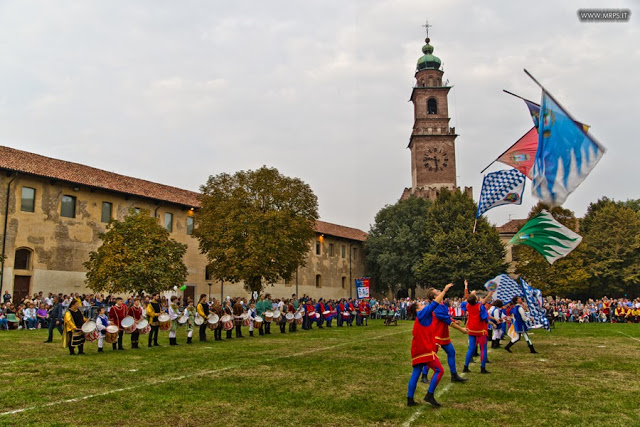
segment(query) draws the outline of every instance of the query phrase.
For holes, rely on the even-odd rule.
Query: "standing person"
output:
[[[455,350],[451,341],[449,331],[449,325],[464,334],[468,333],[467,329],[462,327],[457,322],[453,322],[449,313],[449,309],[445,304],[441,303],[434,309],[433,316],[433,328],[435,343],[443,349],[447,355],[447,360],[451,376],[451,382],[466,382],[467,379],[460,377],[457,372],[455,360]],[[429,289],[426,296],[430,304],[441,292],[436,289]],[[429,366],[425,365],[423,373],[422,381],[426,383]]]
[[[251,299],[247,313],[252,321],[249,324],[249,333],[250,337],[254,337],[253,332],[254,328],[253,319],[255,318],[256,314],[256,304],[255,304],[253,299]]]
[[[201,294],[199,302],[197,306],[197,312],[199,316],[203,318],[203,323],[199,327],[199,340],[202,342],[206,342],[207,321],[210,311],[209,306],[207,302],[207,294]]]
[[[176,338],[176,334],[178,331],[178,317],[180,317],[180,310],[177,303],[178,297],[172,294],[171,298],[171,302],[169,305],[169,317],[171,320],[171,329],[169,329],[169,345],[178,345],[178,338]]]
[[[272,310],[272,305],[271,298],[270,294],[266,294],[263,303],[263,308],[264,312]],[[271,322],[266,322],[265,320],[264,324],[265,334],[271,334],[270,330]]]
[[[264,313],[266,310],[264,307],[264,295],[261,295],[259,300],[256,304],[256,314],[264,319]],[[264,335],[264,331],[263,327],[265,322],[263,321],[260,325],[258,332],[259,332],[259,335]]]
[[[116,299],[116,303],[109,311],[109,319],[112,324],[118,326],[118,337],[117,344],[113,342],[112,346],[113,350],[124,350],[122,343],[123,338],[124,330],[121,324],[122,320],[127,316],[127,308],[124,304],[123,298],[119,297]]]
[[[78,347],[78,355],[84,354],[83,350],[85,339],[81,328],[86,320],[78,308],[78,300],[72,299],[69,304],[69,308],[64,317],[64,323],[63,348],[69,348],[70,355],[75,355],[74,347]]]
[[[148,347],[159,346],[158,341],[158,336],[159,328],[158,317],[161,313],[161,307],[159,301],[159,292],[154,292],[151,297],[151,299],[146,309],[147,316],[150,327],[150,331],[148,341]]]
[[[526,324],[529,319],[522,305],[523,304],[522,297],[518,296],[513,296],[512,301],[513,307],[512,312],[514,329],[517,335],[505,346],[505,350],[511,353],[511,347],[520,340],[521,336],[524,336],[530,350],[530,353],[537,354],[531,341],[528,335],[528,328]]]
[[[232,319],[233,317],[233,312],[230,299],[227,299],[225,303],[224,312],[227,315],[231,316]],[[226,331],[226,339],[231,339],[232,337],[232,330],[230,329]]]
[[[241,299],[238,297],[232,307],[232,309],[235,325],[235,338],[243,338],[241,329],[242,325],[242,320],[241,316],[245,313],[244,312]]]
[[[295,294],[293,294],[292,298],[289,302],[287,306],[287,312],[293,314],[291,315],[295,315],[296,309],[294,303]],[[289,323],[289,332],[296,332],[296,324],[295,319],[293,322]]]
[[[434,337],[434,330],[431,326],[433,321],[433,312],[443,300],[446,293],[454,284],[450,283],[444,289],[432,302],[427,305],[421,302],[417,303],[416,310],[416,319],[414,323],[412,334],[411,352],[413,371],[408,385],[407,406],[415,406],[414,396],[418,381],[425,365],[434,370],[434,374],[430,383],[428,391],[423,400],[435,407],[441,406],[434,398],[435,390],[443,374],[443,369],[436,354],[436,345]]]
[[[98,343],[98,352],[103,352],[104,341],[106,334],[106,327],[108,326],[109,322],[108,318],[106,314],[105,306],[99,307],[99,312],[96,321],[96,327],[99,332]]]
[[[188,304],[183,313],[184,316],[187,316],[188,320],[187,321],[187,344],[192,344],[192,340],[193,330],[195,320],[196,310],[191,299],[189,299]]]
[[[63,335],[64,312],[64,308],[61,303],[59,297],[53,297],[53,307],[50,311],[49,317],[48,334],[49,332],[48,338],[44,343],[49,343],[53,342],[53,332],[54,328],[57,328],[60,334]]]
[[[503,333],[503,321],[505,316],[502,310],[503,304],[501,300],[497,299],[489,310],[489,316],[497,320],[497,324],[495,326],[489,325],[492,332],[492,343],[491,348],[500,348],[500,341],[502,337]]]
[[[315,307],[315,310],[319,317],[317,315],[317,325],[319,329],[323,328],[324,315],[325,307],[324,303],[323,298],[319,298],[318,302]]]
[[[3,303],[7,304],[8,303],[11,301],[11,296],[8,290],[5,290],[5,292],[3,296]]]
[[[489,316],[484,305],[494,291],[489,292],[484,299],[479,302],[477,297],[475,291],[472,291],[461,305],[462,310],[467,312],[468,316],[467,327],[469,339],[469,345],[465,360],[463,372],[470,372],[468,366],[476,350],[476,346],[480,346],[481,368],[481,373],[486,374],[490,372],[486,370],[487,352],[487,346],[488,326]]]
[[[221,319],[224,314],[224,310],[222,306],[218,300],[214,299],[214,302],[212,308],[213,312],[218,315],[219,319]],[[223,326],[221,321],[219,321],[216,329],[214,329],[214,340],[221,341],[222,339],[222,332]]]
[[[136,325],[142,319],[143,315],[143,310],[140,304],[140,299],[136,296],[133,300],[133,305],[128,308],[128,315],[132,317]],[[131,345],[132,349],[139,349],[139,336],[140,334],[137,327],[131,335]]]

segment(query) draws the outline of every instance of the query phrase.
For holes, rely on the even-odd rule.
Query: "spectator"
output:
[[[6,305],[7,304],[3,303],[0,306],[0,330],[8,330],[8,325],[6,317]]]
[[[40,308],[36,311],[36,315],[38,324],[38,327],[43,329],[47,327],[48,325],[48,315],[47,306],[43,303],[44,304],[40,304]]]
[[[5,292],[3,296],[3,301],[1,302],[5,303],[5,304],[10,302],[11,300],[11,295],[10,295],[8,290],[5,290]]]
[[[35,330],[37,326],[37,319],[36,310],[33,303],[29,303],[28,307],[23,309],[23,315],[24,315],[23,319],[25,323],[25,327],[31,330]]]

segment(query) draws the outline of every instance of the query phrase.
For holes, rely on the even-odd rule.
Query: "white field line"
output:
[[[627,337],[639,342],[640,342],[640,339],[634,337],[622,332],[618,331],[615,331],[621,334],[626,336]]]
[[[0,413],[0,417],[53,406],[80,401],[130,390],[143,387],[181,380],[198,376],[216,374],[247,365],[255,365],[255,361],[252,361],[211,370],[204,371],[200,371],[175,377],[170,377],[136,384],[132,386],[115,389],[103,392],[70,399],[61,400],[40,405],[31,406]],[[267,362],[305,355],[349,345],[363,342],[367,342],[371,340],[409,332],[405,330],[401,330],[392,333],[379,335],[362,340],[347,342],[334,345],[304,351],[296,353],[261,360]]]

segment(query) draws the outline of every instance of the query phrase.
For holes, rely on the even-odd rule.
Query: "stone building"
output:
[[[241,283],[222,283],[209,278],[206,270],[207,258],[199,252],[197,240],[193,237],[194,215],[199,207],[198,193],[122,175],[74,163],[0,146],[0,223],[2,227],[2,252],[5,256],[0,278],[0,292],[7,290],[17,299],[28,293],[40,292],[89,293],[84,282],[86,271],[82,265],[88,258],[89,252],[97,249],[101,243],[99,236],[111,218],[122,219],[130,208],[148,209],[170,233],[171,238],[188,246],[184,261],[188,269],[185,296],[193,297],[203,293],[213,296],[248,296]],[[356,278],[364,275],[364,260],[363,243],[368,234],[358,229],[317,221],[315,226],[316,237],[311,243],[305,266],[299,268],[293,280],[265,286],[265,291],[276,297],[287,297],[294,293],[333,298],[346,297],[354,294],[353,283]]]
[[[527,219],[514,219],[509,221],[501,226],[497,227],[499,233],[500,239],[504,245],[506,250],[505,253],[505,262],[509,264],[508,273],[513,273],[515,270],[517,261],[517,257],[514,257],[513,245],[509,242],[524,225],[527,221]]]
[[[457,136],[455,128],[450,126],[450,121],[448,109],[448,94],[451,88],[447,81],[443,82],[443,76],[444,72],[441,67],[441,60],[433,54],[434,49],[428,37],[422,49],[424,55],[418,60],[415,75],[415,85],[412,90],[410,99],[414,107],[414,123],[408,147],[411,153],[411,188],[405,188],[401,198],[403,200],[413,195],[434,200],[442,187],[453,191],[457,187],[455,140]],[[472,197],[472,189],[468,187],[463,191]]]

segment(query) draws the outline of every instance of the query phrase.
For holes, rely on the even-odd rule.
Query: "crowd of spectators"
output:
[[[640,323],[640,297],[635,299],[622,298],[616,299],[610,299],[605,296],[601,299],[589,299],[585,301],[560,298],[554,299],[548,297],[544,304],[548,314],[554,321],[565,322],[578,322],[582,323],[593,322],[628,323]]]

